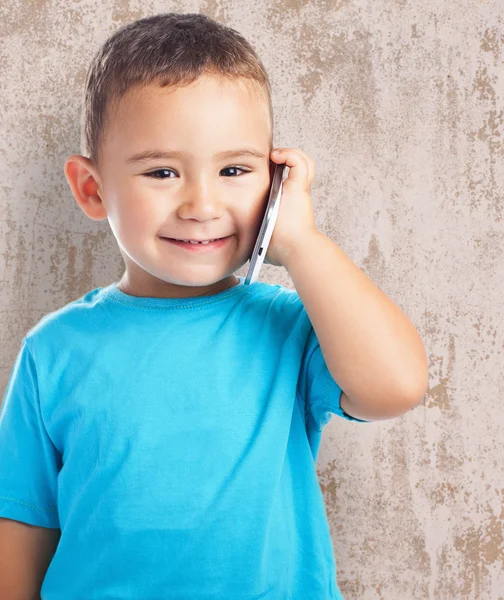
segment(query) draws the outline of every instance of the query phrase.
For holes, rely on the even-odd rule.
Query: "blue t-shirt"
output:
[[[239,284],[212,296],[173,299],[129,296],[118,289],[116,283],[97,289],[43,317],[23,338],[0,411],[0,516],[38,526],[61,529],[61,538],[41,586],[41,600],[321,600],[342,598],[336,582],[336,570],[330,531],[315,465],[323,427],[334,413],[354,421],[340,407],[341,389],[329,373],[311,322],[296,291],[260,282],[247,286],[241,276]]]

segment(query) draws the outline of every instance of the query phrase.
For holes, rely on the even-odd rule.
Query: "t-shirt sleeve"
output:
[[[347,414],[341,407],[341,398],[342,390],[338,384],[333,378],[327,366],[317,337],[313,326],[311,326],[302,359],[300,378],[300,390],[305,402],[305,418],[310,420],[313,426],[320,431],[331,419],[333,413],[347,420],[365,423],[370,421],[359,419]]]
[[[10,376],[0,411],[0,517],[21,521],[32,525],[53,528],[60,528],[57,508],[57,476],[61,466],[61,456],[48,435],[41,410],[35,360],[25,337],[22,343]]]

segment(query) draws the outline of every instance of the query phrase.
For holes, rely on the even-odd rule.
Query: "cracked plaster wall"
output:
[[[503,434],[504,374],[504,146],[504,40],[503,5],[497,1],[372,0],[196,1],[1,0],[0,9],[0,338],[2,342],[0,381],[2,396],[22,337],[44,314],[120,277],[123,263],[107,222],[90,222],[77,206],[64,177],[63,162],[68,155],[79,151],[79,102],[87,66],[98,46],[121,24],[159,12],[202,12],[237,29],[254,44],[272,79],[276,129],[274,145],[301,147],[317,161],[312,196],[319,229],[336,242],[411,319],[424,339],[430,362],[430,386],[423,405],[399,419],[359,426],[334,417],[325,429],[317,466],[331,528],[341,587],[347,600],[504,599],[504,453]],[[285,270],[265,265],[262,280],[294,287]]]

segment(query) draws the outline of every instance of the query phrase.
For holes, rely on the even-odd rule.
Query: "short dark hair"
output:
[[[188,85],[204,74],[220,75],[228,79],[244,81],[250,90],[257,93],[258,100],[268,101],[270,120],[270,146],[273,138],[273,114],[270,82],[263,64],[248,41],[238,32],[202,14],[194,13],[164,13],[134,21],[119,28],[106,40],[92,60],[86,78],[81,127],[81,152],[99,166],[107,121],[121,99],[130,89],[155,84],[161,87]]]

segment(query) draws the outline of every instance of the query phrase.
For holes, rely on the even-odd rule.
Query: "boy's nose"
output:
[[[206,193],[208,194],[193,194],[190,196],[186,196],[184,200],[180,205],[178,211],[180,216],[184,218],[193,218],[206,220],[222,216],[225,212],[224,205],[216,195]]]

